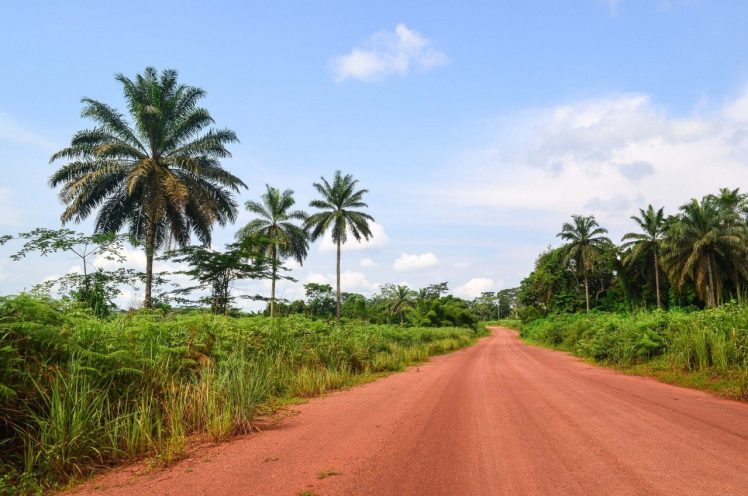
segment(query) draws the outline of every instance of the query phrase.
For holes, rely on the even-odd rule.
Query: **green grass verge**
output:
[[[275,319],[260,317],[233,318],[197,312],[169,314],[141,311],[100,320],[86,311],[57,301],[20,296],[0,298],[0,494],[32,493],[85,478],[100,468],[148,456],[157,464],[167,464],[183,456],[188,438],[199,432],[217,441],[252,431],[259,421],[284,404],[351,386],[471,344],[480,333],[470,328],[418,328],[345,322],[340,325],[298,317]]]
[[[748,400],[748,307],[732,304],[709,310],[689,312],[677,311],[660,311],[625,314],[594,312],[587,314],[561,314],[531,321],[520,326],[520,336],[528,342],[569,352],[599,364],[609,366],[630,374],[654,377],[664,382],[712,392],[731,399]]]

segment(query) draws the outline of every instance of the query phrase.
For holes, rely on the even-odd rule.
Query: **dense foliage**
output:
[[[613,311],[653,308],[713,307],[732,300],[743,302],[748,284],[748,195],[725,188],[717,194],[693,200],[682,206],[677,214],[665,217],[664,211],[650,206],[632,218],[639,230],[625,234],[620,247],[603,235],[608,231],[599,227],[593,217],[573,216],[574,223],[565,224],[558,235],[568,242],[559,248],[549,248],[539,256],[532,273],[522,281],[519,293],[521,315],[525,321],[550,313],[574,312],[584,308]]]
[[[176,314],[157,311],[133,312],[102,320],[80,305],[25,296],[0,298],[0,474],[0,490],[32,488],[39,482],[52,484],[81,476],[100,466],[149,454],[165,462],[179,456],[190,433],[205,432],[214,439],[251,431],[262,416],[269,413],[276,398],[303,397],[350,385],[373,373],[397,370],[432,355],[468,345],[477,334],[473,329],[407,327],[343,322],[340,326],[295,315],[278,320],[259,316],[234,318],[197,311]]]
[[[629,366],[654,362],[661,370],[688,373],[704,373],[708,379],[721,381],[722,392],[734,397],[748,399],[748,305],[727,304],[716,308],[689,312],[679,310],[661,311],[643,311],[625,314],[595,312],[571,314],[559,314],[531,321],[520,326],[522,336],[532,341],[561,348],[598,361],[624,366]]]

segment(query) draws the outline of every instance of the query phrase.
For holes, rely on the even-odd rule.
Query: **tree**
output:
[[[176,273],[187,275],[198,283],[195,286],[180,288],[173,292],[180,297],[181,304],[189,302],[181,296],[198,291],[209,291],[209,297],[201,297],[198,301],[210,304],[212,311],[216,314],[226,314],[235,299],[231,294],[231,286],[234,281],[246,279],[261,279],[269,277],[271,263],[264,255],[266,242],[250,243],[245,239],[244,242],[227,245],[226,249],[222,252],[199,246],[188,246],[166,254],[165,257],[177,263],[187,264],[190,268]],[[245,296],[245,298],[260,299],[259,297]]]
[[[748,234],[744,225],[726,221],[724,213],[716,203],[708,198],[699,201],[695,199],[680,208],[680,213],[670,229],[663,252],[663,264],[675,285],[681,289],[688,280],[692,280],[699,296],[709,308],[719,304],[726,279],[731,276],[746,279],[748,275]]]
[[[309,205],[319,211],[309,216],[305,224],[313,241],[331,230],[332,239],[336,246],[337,257],[336,272],[336,317],[339,322],[341,300],[340,283],[341,245],[347,242],[349,232],[358,242],[363,238],[367,240],[372,236],[369,223],[374,221],[373,217],[366,213],[356,209],[369,207],[363,200],[363,196],[369,191],[365,189],[355,190],[358,180],[354,180],[352,175],[348,174],[343,176],[340,171],[336,171],[331,185],[323,176],[320,183],[312,184],[320,195],[321,199],[313,200]]]
[[[406,310],[413,308],[415,292],[411,290],[405,285],[397,285],[389,296],[388,307],[389,313],[393,315],[399,315],[400,320],[400,324],[402,324],[404,320],[404,314]]]
[[[329,284],[307,283],[304,287],[307,300],[306,308],[310,311],[312,317],[318,316],[322,317],[331,315],[335,307],[335,300],[332,294],[332,288]]]
[[[660,263],[659,258],[666,229],[665,215],[663,207],[656,211],[651,204],[646,211],[640,208],[640,216],[632,216],[631,219],[635,221],[642,231],[638,233],[631,232],[624,235],[622,239],[623,243],[621,248],[629,250],[624,259],[624,263],[628,265],[651,257],[653,261],[657,307],[662,308],[660,281]]]
[[[266,191],[262,196],[262,202],[249,201],[245,204],[247,210],[259,216],[248,224],[237,233],[236,237],[240,239],[259,232],[269,240],[266,249],[266,256],[271,260],[271,288],[270,311],[271,316],[275,316],[276,292],[276,286],[278,267],[281,258],[291,257],[302,264],[308,253],[308,237],[306,231],[292,222],[292,220],[306,221],[306,214],[300,210],[290,211],[295,203],[292,190],[281,191],[266,184]]]
[[[582,274],[584,279],[586,307],[588,313],[590,309],[589,282],[589,275],[600,252],[601,247],[606,243],[610,243],[610,239],[601,235],[608,233],[606,229],[601,228],[593,216],[572,215],[573,223],[565,223],[557,236],[568,242],[565,246],[567,253],[566,262],[574,261],[577,272]]]
[[[132,80],[119,73],[115,78],[122,86],[131,121],[113,107],[93,99],[83,98],[82,116],[93,120],[97,126],[75,133],[69,146],[52,155],[50,162],[62,160],[68,161],[50,177],[51,187],[62,186],[59,196],[67,206],[60,218],[63,223],[84,221],[96,208],[95,233],[116,233],[126,226],[132,238],[144,244],[146,254],[145,307],[152,306],[153,258],[156,250],[172,240],[179,246],[187,246],[193,233],[204,245],[210,244],[212,227],[216,223],[223,225],[236,219],[237,207],[232,194],[247,186],[238,178],[221,167],[220,160],[231,156],[225,145],[238,141],[235,133],[227,129],[205,129],[214,122],[207,110],[196,105],[206,92],[200,88],[179,84],[175,70],[158,71],[150,67]]]

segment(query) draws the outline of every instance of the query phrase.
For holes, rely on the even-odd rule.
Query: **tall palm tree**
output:
[[[624,235],[622,239],[622,248],[630,250],[624,259],[624,263],[629,264],[652,257],[654,266],[657,308],[662,308],[660,282],[660,266],[659,257],[666,229],[666,224],[663,207],[656,211],[651,204],[646,210],[640,209],[640,217],[634,216],[630,218],[637,223],[642,231],[637,233],[631,232]]]
[[[276,316],[276,282],[278,278],[278,270],[281,259],[290,257],[302,264],[307,255],[309,246],[307,234],[303,227],[296,225],[291,221],[296,220],[302,221],[306,220],[306,215],[303,211],[291,209],[295,203],[292,190],[288,189],[283,192],[266,184],[266,192],[261,196],[262,202],[248,201],[245,206],[247,210],[259,216],[237,232],[236,239],[242,239],[259,233],[268,240],[266,251],[266,255],[271,261],[271,289],[270,310],[271,316]]]
[[[84,97],[82,116],[95,122],[95,127],[77,132],[67,147],[52,155],[50,161],[63,160],[68,162],[50,177],[51,187],[62,185],[60,197],[67,206],[61,217],[63,223],[70,221],[81,222],[97,209],[95,232],[116,232],[127,225],[131,236],[145,245],[146,261],[145,294],[144,306],[151,307],[151,288],[153,281],[153,254],[168,238],[185,247],[193,233],[204,244],[210,244],[213,223],[224,225],[236,218],[237,206],[232,194],[247,186],[238,178],[221,167],[219,160],[231,156],[225,145],[238,141],[234,132],[228,129],[205,129],[214,122],[207,110],[196,105],[205,95],[205,90],[177,83],[177,72],[173,70],[158,71],[150,66],[132,80],[118,73],[114,78],[122,84],[129,119],[112,106]]]
[[[341,294],[340,289],[341,245],[347,242],[349,232],[358,242],[363,238],[367,240],[372,236],[369,223],[374,221],[373,217],[366,213],[356,209],[369,207],[363,200],[363,195],[369,191],[365,189],[356,191],[357,181],[349,174],[343,176],[338,169],[335,174],[331,185],[323,176],[320,183],[312,184],[322,197],[309,203],[310,207],[320,210],[308,217],[305,225],[310,234],[311,239],[316,240],[330,230],[337,250],[337,266],[336,318],[339,322],[340,316]]]
[[[748,275],[748,235],[745,226],[726,222],[719,206],[707,197],[701,201],[695,199],[680,208],[681,213],[668,234],[663,252],[663,265],[676,285],[681,288],[687,280],[693,280],[698,294],[708,307],[719,305],[725,280],[732,275],[745,279]]]
[[[406,310],[414,307],[414,297],[417,294],[405,285],[397,285],[394,289],[390,296],[390,299],[387,306],[389,312],[394,315],[399,315],[400,319],[400,324],[402,324],[404,320],[404,314]]]
[[[175,70],[158,71],[150,66],[132,80],[119,73],[114,78],[122,84],[129,119],[113,107],[93,99],[83,98],[82,116],[94,120],[95,127],[77,132],[73,137],[70,145],[54,154],[49,161],[64,160],[68,161],[50,177],[51,187],[62,186],[59,196],[67,206],[61,217],[63,223],[70,221],[81,222],[98,208],[95,225],[96,232],[117,232],[126,225],[131,236],[144,244],[146,253],[145,306],[152,306],[153,254],[168,238],[181,246],[188,245],[192,233],[204,244],[210,244],[212,227],[217,222],[220,226],[235,220],[238,209],[232,193],[246,186],[240,179],[223,169],[218,160],[231,157],[226,145],[239,141],[234,132],[227,129],[206,129],[215,122],[207,110],[196,105],[206,92],[200,88],[179,84]]]
[[[589,284],[589,275],[603,245],[611,241],[602,234],[607,234],[607,230],[599,226],[594,216],[588,216],[572,215],[572,223],[564,223],[561,231],[556,235],[567,242],[566,247],[567,252],[566,263],[574,260],[577,272],[582,274],[584,278],[586,305],[587,313],[590,309]]]

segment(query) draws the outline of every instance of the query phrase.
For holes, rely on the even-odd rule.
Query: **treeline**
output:
[[[748,196],[737,189],[722,188],[719,192],[683,204],[675,214],[667,215],[663,208],[656,209],[651,205],[632,218],[637,229],[624,235],[619,244],[607,237],[607,230],[599,225],[594,216],[573,216],[571,222],[564,224],[557,236],[567,243],[557,248],[549,248],[538,257],[533,272],[520,284],[518,313],[525,321],[552,313],[567,313],[595,309],[605,311],[630,311],[635,309],[670,308],[712,308],[730,301],[745,302],[748,289]]]

